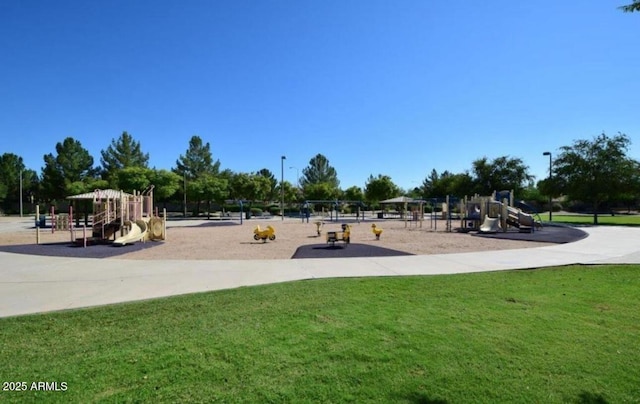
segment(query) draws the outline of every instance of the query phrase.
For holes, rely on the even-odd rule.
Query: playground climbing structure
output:
[[[475,196],[461,201],[460,210],[463,214],[461,218],[461,227],[468,229],[474,229],[482,231],[491,232],[501,231],[506,232],[510,227],[516,228],[521,232],[534,232],[536,228],[542,228],[541,220],[535,220],[534,216],[521,210],[521,209],[514,207],[513,192],[495,192],[490,196]]]
[[[153,185],[142,192],[134,191],[133,195],[122,191],[100,190],[94,190],[93,207],[92,236],[94,240],[113,240],[113,244],[118,245],[130,244],[137,241],[156,240],[165,240],[166,226],[164,215],[160,218],[153,208]]]

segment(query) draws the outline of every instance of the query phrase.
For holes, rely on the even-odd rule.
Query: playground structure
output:
[[[345,207],[352,206],[356,206],[355,218],[358,223],[362,220],[365,220],[364,213],[364,204],[362,201],[340,200],[306,200],[301,205],[301,216],[302,222],[306,221],[308,224],[312,211],[312,206],[317,204],[324,205],[330,205],[332,207],[326,212],[324,206],[318,214],[321,216],[323,221],[338,222],[340,218],[340,210]]]
[[[460,202],[461,222],[461,228],[488,233],[494,233],[499,231],[506,232],[511,227],[517,228],[521,232],[534,232],[536,228],[540,229],[542,225],[540,220],[535,220],[533,215],[523,212],[521,209],[514,207],[513,192],[504,191],[502,192],[495,192],[490,196],[475,196],[468,199],[466,198]]]
[[[275,228],[270,225],[267,226],[266,229],[261,229],[259,225],[254,229],[254,234],[253,238],[257,241],[262,239],[264,243],[268,239],[272,241],[276,239],[275,230]]]
[[[458,198],[447,196],[444,198],[415,199],[403,196],[381,201],[380,204],[394,205],[402,207],[400,210],[400,218],[404,221],[405,227],[416,227],[423,228],[423,222],[429,221],[430,230],[437,231],[439,216],[437,212],[437,207],[441,207],[442,220],[444,220],[446,232],[451,232],[453,228],[452,223],[452,211]],[[380,212],[377,217],[380,219],[384,218],[384,212]],[[430,207],[429,213],[425,216],[425,207]]]
[[[350,242],[350,238],[351,226],[347,224],[343,223],[341,226],[342,231],[330,231],[326,233],[326,242],[332,244],[330,245],[335,246],[335,243],[339,241],[343,241],[346,247]]]
[[[103,243],[110,243],[117,246],[121,246],[141,241],[166,239],[166,211],[161,218],[153,208],[153,185],[144,191],[131,194],[111,189],[102,190],[98,189],[92,192],[68,197],[71,201],[92,200],[92,210],[90,232],[86,225],[81,227],[82,236],[78,238],[76,232],[81,229],[79,225],[74,226],[73,205],[69,206],[69,214],[56,214],[54,207],[51,207],[51,226],[52,234],[56,231],[69,231],[71,242],[78,244],[82,243],[85,248],[88,244]],[[41,243],[39,229],[42,225],[36,226],[37,244]],[[36,207],[36,217],[39,217],[39,207]]]

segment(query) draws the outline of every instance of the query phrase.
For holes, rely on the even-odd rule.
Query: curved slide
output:
[[[119,246],[123,246],[127,244],[132,244],[143,239],[146,235],[147,229],[147,225],[143,220],[138,220],[131,224],[131,228],[129,232],[124,236],[120,237],[113,241],[113,245]]]
[[[533,216],[523,212],[519,209],[511,207],[507,207],[508,212],[509,214],[509,218],[514,221],[517,227],[522,226],[532,227],[534,224],[534,220]]]
[[[495,233],[499,230],[501,229],[500,222],[500,218],[491,218],[487,215],[485,215],[485,217],[484,221],[479,230],[482,233]]]

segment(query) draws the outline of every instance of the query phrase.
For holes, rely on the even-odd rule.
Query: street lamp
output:
[[[19,190],[20,194],[19,203],[20,216],[22,219],[23,215],[23,170],[20,170],[19,183]]]
[[[187,202],[186,183],[186,174],[183,170],[183,215],[186,219],[187,213]]]
[[[542,154],[546,156],[548,155],[549,157],[549,182],[548,186],[549,190],[549,220],[551,223],[552,219],[552,209],[553,211],[552,200],[551,188],[552,186],[552,153],[547,151]]]
[[[299,169],[297,167],[291,166],[290,165],[289,169],[295,169],[296,171],[296,187],[300,186],[299,185]]]
[[[287,157],[283,155],[282,157],[281,155],[281,207],[280,209],[281,213],[282,221],[284,221],[284,170],[284,161]]]

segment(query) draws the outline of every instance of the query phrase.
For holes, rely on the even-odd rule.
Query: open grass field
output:
[[[610,225],[633,226],[640,226],[640,215],[618,215],[612,216],[609,214],[598,215],[598,225]],[[579,214],[554,214],[552,216],[552,221],[555,223],[577,224],[592,225],[593,223],[593,215]],[[539,214],[543,221],[548,221],[548,213]]]
[[[583,266],[446,276],[317,280],[260,286],[66,312],[0,319],[0,380],[4,382],[51,382],[66,383],[66,391],[0,391],[1,402],[32,402],[43,398],[47,402],[385,402],[436,403],[481,402],[610,403],[640,401],[640,351],[637,344],[640,333],[640,266],[627,265]]]

